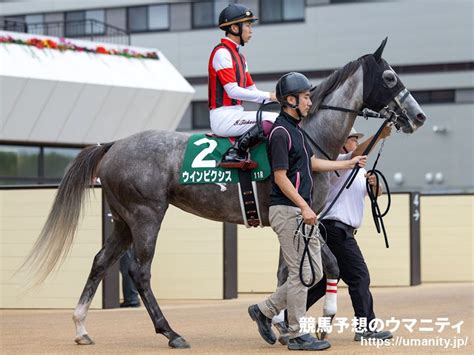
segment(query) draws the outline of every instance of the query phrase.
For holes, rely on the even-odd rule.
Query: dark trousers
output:
[[[373,299],[369,289],[370,283],[370,278],[368,269],[360,249],[353,235],[348,231],[334,226],[326,225],[327,235],[327,245],[337,259],[340,271],[340,278],[349,286],[349,292],[356,317],[363,317],[367,318],[367,323],[376,317],[373,310]],[[321,298],[325,295],[326,285],[326,279],[324,276],[322,280],[308,291],[307,308],[308,309]]]
[[[139,303],[138,292],[132,279],[129,272],[130,265],[134,256],[132,249],[130,247],[126,252],[120,259],[120,271],[122,275],[122,287],[124,302],[128,303],[133,304]]]

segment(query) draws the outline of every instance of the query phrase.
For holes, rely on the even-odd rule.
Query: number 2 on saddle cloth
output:
[[[233,142],[231,138],[226,138],[203,134],[194,134],[189,139],[185,152],[180,174],[180,184],[201,184],[224,183],[239,183],[239,169],[229,169],[218,166],[223,154],[232,146]],[[266,143],[263,142],[251,148],[249,154],[254,161],[257,162],[257,167],[250,170],[251,181],[260,181],[264,180],[270,176],[271,171],[267,153]]]

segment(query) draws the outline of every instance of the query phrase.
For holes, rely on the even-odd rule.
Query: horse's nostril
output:
[[[418,120],[423,123],[426,119],[426,116],[424,114],[420,113],[417,115],[417,120]]]

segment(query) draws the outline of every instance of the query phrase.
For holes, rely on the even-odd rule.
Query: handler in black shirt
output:
[[[301,237],[294,238],[298,225],[302,219],[306,225],[315,225],[317,221],[316,213],[311,209],[313,184],[312,171],[329,171],[353,168],[357,164],[365,166],[366,157],[358,157],[344,161],[329,161],[318,159],[314,156],[299,126],[300,120],[306,117],[311,107],[310,91],[312,87],[308,79],[303,74],[291,72],[278,79],[276,90],[276,96],[282,107],[282,111],[276,120],[269,138],[272,173],[272,186],[269,216],[272,229],[277,233],[283,255],[289,270],[288,280],[268,298],[257,305],[250,306],[248,311],[252,319],[256,321],[260,334],[264,340],[271,344],[276,343],[276,338],[271,328],[271,319],[283,309],[288,309],[289,336],[288,349],[293,350],[321,350],[331,347],[327,341],[320,341],[310,335],[300,333],[299,319],[305,316],[306,308],[307,287],[301,282],[299,275],[304,243]],[[313,280],[307,257],[303,265],[303,278],[306,284],[316,284],[322,277],[323,272],[319,250],[320,246],[317,238],[310,238],[309,243],[309,251],[312,258],[315,274]]]

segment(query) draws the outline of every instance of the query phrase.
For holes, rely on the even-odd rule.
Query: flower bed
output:
[[[93,53],[97,54],[114,55],[130,58],[141,58],[158,60],[160,56],[155,52],[151,52],[141,53],[127,49],[120,50],[116,49],[108,49],[103,46],[97,46],[94,48],[82,47],[70,42],[65,41],[62,37],[58,43],[50,39],[46,39],[32,38],[24,40],[22,39],[16,39],[10,36],[0,36],[0,43],[13,44],[32,46],[41,49],[52,49],[62,51],[71,51]]]

